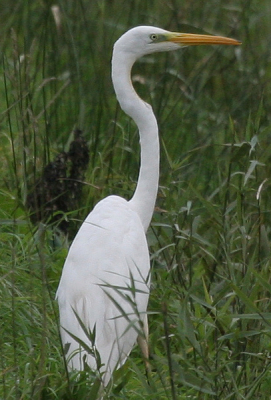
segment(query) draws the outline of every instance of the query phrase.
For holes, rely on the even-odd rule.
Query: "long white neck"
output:
[[[130,202],[131,207],[137,212],[142,222],[145,232],[146,232],[150,223],[153,213],[158,190],[159,168],[159,158],[160,158],[158,130],[157,122],[150,105],[146,103],[138,96],[133,87],[131,81],[131,70],[133,65],[136,60],[127,58],[127,54],[115,48],[113,52],[112,63],[112,79],[117,98],[123,111],[131,117],[138,127],[139,131],[141,150],[141,163],[137,186],[134,194]]]

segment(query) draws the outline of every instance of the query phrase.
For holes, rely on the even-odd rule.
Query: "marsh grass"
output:
[[[203,4],[197,1],[160,3],[137,0],[116,2],[81,2],[58,2],[61,11],[60,24],[56,24],[49,1],[10,1],[3,6],[0,17],[1,65],[0,93],[1,165],[0,210],[1,234],[1,274],[0,399],[96,399],[100,385],[86,371],[78,375],[67,375],[58,330],[58,313],[54,298],[68,246],[65,238],[55,233],[55,228],[48,220],[36,226],[30,224],[25,201],[32,184],[47,163],[59,152],[68,149],[74,127],[82,129],[90,145],[90,163],[80,210],[73,210],[65,217],[75,220],[77,227],[98,199],[112,193],[130,198],[137,180],[139,149],[136,127],[119,109],[112,88],[110,76],[110,60],[113,43],[123,31],[134,25],[151,24],[172,30],[215,33],[236,37],[244,42],[240,48],[192,48],[170,54],[159,54],[140,60],[134,68],[134,85],[142,97],[152,104],[159,122],[161,138],[161,177],[157,206],[148,235],[152,264],[152,288],[149,306],[150,342],[152,372],[147,381],[140,351],[135,348],[126,364],[115,373],[115,382],[106,396],[111,399],[270,399],[270,337],[271,333],[270,290],[270,226],[271,125],[270,50],[270,5],[268,1],[210,1]]]

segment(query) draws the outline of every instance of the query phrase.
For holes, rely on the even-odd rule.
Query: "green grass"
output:
[[[51,10],[52,1],[8,1],[1,9],[0,22],[1,69],[0,78],[0,249],[1,253],[0,270],[0,399],[97,399],[97,383],[86,372],[77,377],[66,373],[58,330],[58,311],[54,298],[68,246],[64,237],[56,236],[53,224],[31,225],[25,202],[34,180],[39,177],[44,166],[61,151],[67,150],[75,127],[82,129],[90,144],[90,163],[85,181],[82,207],[67,215],[78,225],[100,198],[113,193],[129,198],[134,190],[138,174],[139,147],[136,127],[120,110],[113,91],[110,75],[110,62],[113,43],[126,29],[139,24],[151,24],[175,31],[186,31],[227,35],[242,40],[242,47],[191,47],[175,53],[151,55],[139,61],[132,72],[139,77],[134,83],[139,94],[152,104],[160,126],[161,146],[161,175],[157,207],[148,235],[152,264],[152,288],[149,305],[150,342],[152,371],[147,384],[140,352],[136,346],[124,367],[116,372],[115,383],[105,397],[109,399],[207,399],[228,400],[270,399],[271,306],[270,251],[271,232],[270,187],[271,166],[270,1],[243,0],[198,2],[115,1],[60,1],[61,26],[57,29]]]

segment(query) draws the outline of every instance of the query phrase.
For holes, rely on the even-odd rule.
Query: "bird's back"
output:
[[[97,364],[94,358],[85,352],[78,353],[79,343],[70,336],[69,332],[93,347],[84,333],[75,314],[78,315],[87,329],[96,330],[95,347],[99,352],[102,364],[101,372],[106,372],[103,378],[105,385],[110,377],[112,371],[124,362],[131,350],[142,327],[140,320],[144,320],[149,296],[149,257],[146,239],[143,227],[138,216],[131,208],[128,201],[116,196],[109,196],[97,204],[85,220],[71,246],[63,271],[56,297],[59,301],[61,333],[64,348],[68,349],[67,358],[71,357],[69,364],[71,369],[83,370],[82,360],[85,354],[87,362],[92,369],[97,369]]]

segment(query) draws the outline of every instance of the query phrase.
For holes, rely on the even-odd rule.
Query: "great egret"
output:
[[[147,243],[145,235],[151,220],[157,195],[159,174],[159,143],[157,122],[150,105],[139,98],[131,83],[131,69],[135,61],[140,57],[151,53],[176,50],[183,46],[192,45],[214,44],[237,45],[241,43],[233,39],[217,36],[177,33],[150,26],[139,26],[128,31],[118,39],[114,46],[112,61],[112,79],[117,98],[123,111],[134,120],[139,130],[141,149],[141,162],[138,182],[134,195],[129,201],[117,196],[109,196],[99,202],[86,218],[72,244],[64,266],[56,296],[59,304],[61,333],[63,344],[70,369],[83,370],[85,361],[94,370],[100,369],[104,386],[108,383],[114,370],[123,364],[132,349],[137,338],[143,350],[143,354],[148,357],[147,345],[148,327],[146,310],[148,305],[150,263]]]

